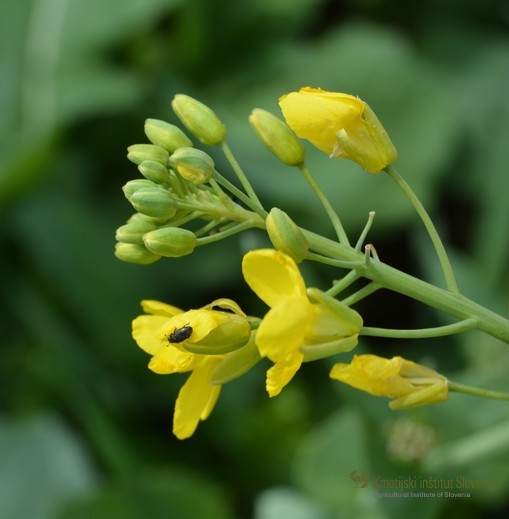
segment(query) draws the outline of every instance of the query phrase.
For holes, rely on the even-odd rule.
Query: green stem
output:
[[[243,192],[219,173],[218,171],[215,171],[213,177],[215,181],[229,191],[232,195],[236,197],[250,209],[255,212],[265,220],[267,213],[262,207],[258,205],[252,200]]]
[[[235,225],[215,234],[197,239],[197,246],[205,245],[219,241],[222,239],[226,238],[253,227],[253,223],[248,221],[244,221]]]
[[[350,269],[358,267],[363,261],[347,261],[336,259],[321,255],[310,252],[309,251],[305,259],[333,266],[340,268]]]
[[[373,327],[363,327],[359,335],[368,336],[372,336],[388,338],[409,339],[429,338],[445,336],[463,332],[476,328],[477,322],[475,319],[465,319],[465,320],[449,325],[420,329],[407,330],[397,329],[389,329]]]
[[[331,296],[334,297],[339,294],[361,277],[355,270],[352,270],[347,274],[340,280],[334,283],[334,284],[326,293]]]
[[[355,249],[360,251],[361,250],[368,233],[372,225],[375,215],[375,211],[370,211],[368,216],[368,220],[355,246]]]
[[[381,288],[383,288],[379,284],[372,282],[367,285],[353,294],[341,301],[341,302],[347,306],[351,306],[361,300],[370,295]]]
[[[224,141],[221,145],[222,150],[231,166],[233,170],[237,176],[249,198],[254,202],[261,208],[264,209],[260,201],[252,187],[249,181],[234,156],[226,142]]]
[[[469,386],[448,381],[449,392],[456,392],[488,398],[496,399],[501,400],[509,400],[509,394],[503,392],[493,391],[477,388]]]
[[[349,241],[339,217],[321,189],[318,185],[305,163],[298,166],[303,175],[319,199],[326,211],[332,223],[341,244],[345,245],[349,245]]]
[[[408,184],[393,166],[389,165],[384,169],[403,191],[414,207],[422,220],[431,239],[438,256],[444,275],[448,289],[453,292],[459,293],[458,288],[452,268],[444,246],[434,225],[429,215],[420,201]]]

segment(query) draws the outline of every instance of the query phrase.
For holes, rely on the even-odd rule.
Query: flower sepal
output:
[[[358,343],[358,335],[351,335],[353,336],[346,337],[333,341],[329,342],[312,344],[301,346],[300,351],[303,355],[303,362],[309,362],[326,358],[339,354],[350,351],[355,348]]]
[[[307,288],[307,294],[311,302],[317,304],[320,310],[314,329],[314,333],[319,337],[324,336],[334,337],[334,335],[342,337],[357,335],[363,325],[363,321],[361,315],[357,312],[326,293],[316,288]]]
[[[394,410],[406,409],[436,403],[443,402],[448,400],[448,387],[447,383],[436,383],[429,386],[424,386],[423,388],[408,395],[389,402],[389,407]]]
[[[221,385],[231,381],[239,377],[248,371],[262,359],[255,341],[256,332],[253,331],[248,342],[242,347],[228,354],[217,367],[211,376],[210,383],[214,385]]]

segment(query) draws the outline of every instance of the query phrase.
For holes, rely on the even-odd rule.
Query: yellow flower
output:
[[[225,353],[237,351],[248,342],[251,334],[250,326],[245,315],[233,301],[219,300],[202,309],[185,312],[176,307],[152,300],[146,300],[141,302],[145,314],[134,319],[132,325],[132,334],[139,347],[152,356],[148,368],[159,374],[167,374],[192,372],[180,391],[176,403],[173,424],[173,432],[180,439],[188,438],[193,434],[201,420],[205,420],[211,412],[219,396],[222,386],[211,382],[214,372],[229,355]]]
[[[338,380],[358,389],[365,391],[375,396],[383,396],[396,399],[389,403],[390,409],[398,409],[415,407],[435,403],[443,402],[448,400],[448,382],[445,377],[431,369],[398,356],[388,359],[366,354],[366,355],[355,356],[350,364],[334,364],[330,374],[331,378]]]
[[[397,159],[397,152],[385,130],[374,113],[366,103],[354,96],[346,94],[330,92],[317,88],[305,87],[297,91],[281,96],[279,103],[288,126],[300,137],[309,140],[312,144],[332,157],[341,157],[350,159],[356,162],[366,170],[372,173],[377,173]]]
[[[262,357],[267,357],[275,364],[267,373],[266,387],[270,396],[276,396],[291,379],[300,367],[303,361],[314,360],[353,349],[357,343],[358,332],[362,326],[362,320],[358,313],[316,289],[306,289],[305,283],[294,260],[282,252],[271,249],[262,249],[249,252],[244,256],[242,266],[245,279],[249,286],[270,308],[257,330],[255,339]]]

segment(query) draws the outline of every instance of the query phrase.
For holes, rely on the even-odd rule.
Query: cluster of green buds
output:
[[[221,189],[215,179],[216,173],[214,161],[206,152],[193,147],[193,142],[181,128],[162,120],[146,119],[144,129],[150,143],[132,145],[128,149],[128,159],[136,165],[143,178],[128,181],[123,188],[124,195],[136,211],[116,232],[115,254],[120,260],[140,264],[150,264],[163,257],[179,257],[189,254],[208,237],[229,230],[228,224],[250,221],[252,225],[260,225],[260,217],[254,218]],[[226,131],[223,124],[212,110],[200,102],[186,95],[176,95],[172,102],[173,110],[186,129],[203,144],[218,146],[224,142]],[[207,221],[204,227],[191,230],[183,227],[198,219]]]

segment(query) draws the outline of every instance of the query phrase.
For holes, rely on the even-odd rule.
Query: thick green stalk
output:
[[[373,260],[368,263],[364,262],[364,255],[351,247],[345,246],[309,231],[303,230],[311,249],[319,253],[342,261],[359,262],[357,266],[353,267],[360,275],[377,283],[386,288],[402,294],[442,311],[461,320],[473,318],[477,320],[476,328],[509,344],[509,321],[458,293],[442,289],[396,269],[377,260]]]

